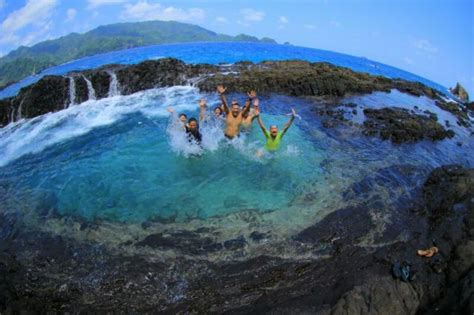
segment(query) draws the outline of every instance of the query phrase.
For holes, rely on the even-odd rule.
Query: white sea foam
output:
[[[73,106],[61,111],[50,113],[27,120],[22,120],[8,125],[0,130],[0,166],[4,166],[10,162],[26,154],[39,152],[52,145],[85,134],[95,128],[112,124],[126,115],[135,112],[139,112],[149,118],[167,117],[169,114],[166,109],[171,105],[178,111],[196,110],[198,100],[202,97],[196,88],[185,86],[175,86],[173,87],[149,90],[126,96],[118,96],[97,100],[90,100],[83,103],[79,106]],[[206,137],[202,141],[206,143],[212,143]],[[213,145],[209,144],[210,149]]]

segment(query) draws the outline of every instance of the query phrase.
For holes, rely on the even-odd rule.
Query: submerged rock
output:
[[[436,218],[440,218],[447,214],[451,213],[460,208],[474,210],[474,200],[471,199],[474,195],[474,169],[466,169],[459,165],[446,165],[435,170],[431,173],[424,186],[423,191],[424,197],[428,211]]]

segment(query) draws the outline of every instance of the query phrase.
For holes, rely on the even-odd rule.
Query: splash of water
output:
[[[198,83],[199,83],[205,79],[209,77],[210,76],[204,75],[200,75],[200,76],[189,78],[186,81],[186,85],[194,87],[197,87]]]
[[[83,135],[95,128],[112,124],[128,114],[138,112],[149,118],[166,117],[170,114],[165,110],[170,106],[174,106],[176,110],[181,111],[195,110],[197,102],[201,96],[196,88],[184,86],[173,86],[175,87],[157,89],[140,92],[132,95],[86,101],[79,106],[72,106],[64,110],[39,116],[29,120],[24,120],[14,124],[10,124],[0,130],[0,147],[4,148],[0,152],[0,167],[26,154],[40,152],[51,145]],[[14,112],[11,113],[11,122],[15,117]]]
[[[84,76],[82,76],[86,82],[88,90],[88,100],[96,100],[96,94],[93,86],[90,80],[88,79]]]
[[[108,97],[111,97],[120,95],[120,85],[117,78],[116,73],[112,71],[107,71],[111,78],[108,94]]]
[[[202,141],[200,145],[194,141],[190,140],[184,129],[182,124],[178,119],[177,115],[172,115],[167,129],[169,143],[173,152],[180,154],[186,157],[203,154],[204,151],[208,151],[212,152],[217,150],[219,148],[219,144],[224,138],[223,129],[221,125],[218,121],[211,120],[205,121],[200,123],[200,131],[202,135]]]

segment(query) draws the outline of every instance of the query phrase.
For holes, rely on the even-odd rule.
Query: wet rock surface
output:
[[[366,135],[377,136],[398,143],[429,139],[434,141],[452,137],[454,133],[440,125],[431,113],[431,119],[399,109],[365,110],[365,114],[370,119],[361,127],[346,118],[344,107],[356,115],[358,110],[353,104],[340,103],[341,98],[350,95],[364,94],[380,91],[389,92],[392,88],[417,96],[426,96],[435,100],[438,107],[451,113],[457,117],[457,125],[468,128],[472,127],[466,108],[456,103],[448,103],[440,97],[440,93],[418,82],[412,82],[355,72],[347,68],[339,67],[326,63],[312,63],[298,60],[290,61],[269,61],[256,64],[249,62],[239,62],[230,66],[201,64],[191,65],[172,58],[145,61],[135,65],[109,65],[97,69],[69,73],[67,77],[57,76],[46,76],[36,83],[22,89],[16,97],[0,101],[0,126],[23,118],[29,118],[63,109],[71,105],[71,98],[75,99],[73,104],[80,104],[88,100],[89,94],[86,79],[90,81],[98,100],[109,96],[113,74],[117,77],[118,94],[126,95],[153,88],[192,84],[205,92],[214,92],[218,84],[227,85],[229,92],[244,93],[254,88],[261,94],[278,93],[293,96],[304,97],[314,101],[314,113],[322,118],[323,127],[336,128],[342,125],[358,126]],[[70,77],[74,80],[74,97],[70,95]]]
[[[0,258],[0,312],[11,313],[23,311],[95,312],[113,311],[151,313],[161,312],[172,313],[304,313],[337,314],[367,313],[384,314],[388,311],[397,314],[434,313],[473,313],[472,290],[474,255],[474,197],[473,190],[474,170],[455,165],[441,167],[431,172],[406,165],[400,165],[381,169],[350,188],[345,195],[355,206],[338,210],[298,233],[291,239],[277,246],[295,247],[295,256],[285,258],[264,256],[217,261],[208,260],[203,249],[207,242],[200,233],[205,231],[184,231],[168,234],[153,234],[130,245],[123,244],[113,249],[98,243],[21,228],[21,218],[3,213],[0,220],[1,239]],[[388,184],[394,183],[401,189],[411,183],[420,183],[414,191],[407,191],[400,201],[383,210],[390,220],[383,220],[377,216],[380,196],[365,191],[366,181],[383,185],[385,178]],[[218,248],[207,249],[212,253],[216,251],[235,252],[250,242],[262,241],[265,236],[253,232],[249,238],[242,237],[230,240]],[[405,282],[391,277],[391,266],[396,261],[405,261],[411,264],[414,275],[412,282]],[[152,252],[157,249],[171,250],[174,246],[186,253],[167,261]],[[416,255],[417,249],[431,247],[434,241],[440,252],[432,258],[423,258]],[[400,175],[404,175],[407,182],[394,180]],[[127,245],[139,250],[130,254]]]
[[[256,89],[262,93],[281,93],[293,96],[324,96],[339,97],[352,93],[360,94],[378,91],[389,91],[394,88],[416,96],[423,95],[437,99],[439,93],[421,83],[370,75],[366,73],[355,72],[347,68],[339,67],[326,63],[312,63],[298,60],[292,61],[269,61],[256,64],[249,62],[240,62],[230,66],[217,66],[204,64],[192,65],[186,64],[179,60],[170,58],[165,59],[145,61],[136,65],[109,65],[93,70],[69,73],[68,76],[73,77],[76,84],[76,96],[78,104],[87,99],[87,88],[83,76],[90,80],[95,91],[98,99],[106,97],[110,87],[111,79],[111,72],[116,73],[121,94],[126,95],[147,89],[193,83],[203,91],[214,92],[218,84],[224,84],[228,86],[230,92],[246,92],[251,89]],[[62,109],[64,105],[69,103],[69,78],[61,76],[46,76],[36,83],[22,89],[16,97],[3,101],[11,104],[17,114],[19,105],[23,101],[24,110],[23,117],[34,117],[45,113]],[[12,117],[2,115],[2,125],[9,121]]]
[[[367,119],[364,123],[364,133],[367,135],[378,135],[385,140],[390,140],[395,143],[414,142],[424,139],[435,140],[441,140],[447,138],[451,138],[455,135],[453,130],[445,129],[442,125],[437,122],[437,117],[432,115],[428,116],[420,115],[410,113],[408,110],[400,108],[383,108],[381,109],[364,109],[364,113]]]
[[[452,113],[452,114],[458,118],[457,123],[459,126],[470,127],[471,125],[468,115],[468,107],[461,107],[457,104],[452,102],[450,103],[442,101],[436,101],[435,104],[442,109]]]

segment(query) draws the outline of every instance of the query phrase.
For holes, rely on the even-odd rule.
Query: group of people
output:
[[[296,116],[296,111],[292,109],[291,118],[281,131],[276,125],[271,125],[269,131],[265,126],[262,120],[259,100],[255,91],[251,91],[247,93],[248,97],[242,109],[237,100],[232,100],[230,108],[225,95],[227,89],[221,85],[217,87],[217,91],[220,95],[221,101],[221,105],[214,108],[212,116],[207,115],[207,101],[202,98],[199,103],[200,109],[200,113],[199,118],[200,122],[204,122],[210,119],[214,119],[225,123],[225,127],[224,134],[226,138],[233,139],[240,136],[241,130],[251,128],[253,122],[256,118],[259,125],[266,138],[266,143],[265,148],[269,151],[275,151],[279,149],[283,137],[292,124]],[[202,139],[202,135],[199,129],[199,121],[195,118],[189,118],[183,113],[178,116],[178,122],[183,128],[187,135],[190,142],[195,142],[200,145]],[[175,111],[171,108],[169,108],[170,113]]]

